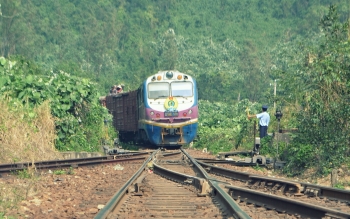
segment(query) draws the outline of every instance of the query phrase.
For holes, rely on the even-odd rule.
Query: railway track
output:
[[[141,170],[140,176],[135,176],[133,181],[128,182],[124,192],[119,192],[113,203],[110,201],[109,207],[98,213],[95,218],[168,218],[285,218],[350,218],[350,214],[344,209],[348,208],[346,201],[342,199],[343,207],[320,204],[321,197],[315,199],[320,203],[310,204],[310,194],[311,187],[306,187],[302,183],[253,175],[216,167],[194,159],[183,150],[175,152],[166,153],[159,151],[147,163],[152,170],[145,171]],[[307,199],[297,199],[302,196]]]
[[[209,196],[209,185],[203,178],[174,171],[161,166],[161,164],[172,165],[168,163],[173,163],[174,170],[184,170],[194,165],[201,170],[201,167],[190,162],[184,158],[184,155],[190,156],[182,151],[181,155],[177,152],[173,153],[164,153],[157,151],[123,187],[115,195],[107,204],[105,208],[98,213],[94,218],[130,218],[134,217],[153,218],[243,218],[249,218],[226,193],[218,186],[212,187],[216,192],[216,196]],[[199,175],[205,173],[195,169],[192,173]],[[147,167],[148,171],[142,171]],[[180,166],[175,164],[180,162]]]
[[[88,192],[85,196],[90,198],[70,197],[71,192],[60,193],[50,197],[44,196],[40,208],[26,213],[36,218],[44,218],[44,216],[52,216],[60,218],[92,218],[95,214],[95,218],[325,218],[350,218],[350,193],[347,191],[305,183],[251,174],[232,170],[227,168],[233,164],[224,162],[214,162],[204,159],[196,159],[190,156],[185,150],[165,151],[158,150],[151,154],[145,153],[123,156],[108,156],[97,158],[84,158],[61,161],[47,161],[30,164],[41,169],[55,167],[59,169],[72,167],[80,169],[84,166],[98,167],[100,163],[105,167],[98,170],[91,168],[91,172],[83,178],[88,183],[89,176],[106,171],[106,167],[113,168],[112,162],[119,162],[130,171],[126,172],[114,172],[131,178],[128,179],[124,177],[122,181],[118,180],[117,189],[112,185],[100,187],[108,182],[106,177],[102,177],[100,182],[95,180],[91,186],[96,186],[95,190],[85,186],[73,187],[72,179],[79,177],[74,175],[63,177],[52,176],[52,181],[47,183],[44,189],[53,188],[70,188],[79,190],[82,194]],[[55,200],[55,196],[57,200],[64,199],[77,201],[76,207],[72,210],[61,208],[44,210],[47,203]],[[19,168],[25,169],[27,164],[11,166],[0,165],[0,171],[6,172],[10,167],[14,171]],[[100,205],[100,212],[95,208]],[[132,164],[132,168],[128,167],[128,163]],[[113,174],[107,177],[113,179]],[[113,195],[115,190],[119,191]]]
[[[215,208],[215,203],[213,203],[211,198],[204,196],[205,197],[198,196],[196,191],[190,185],[177,183],[166,179],[156,174],[149,174],[144,180],[142,187],[142,194],[137,193],[133,196],[129,196],[128,198],[120,208],[115,210],[108,218],[188,218],[192,217],[203,218],[229,218],[221,212],[219,208]]]

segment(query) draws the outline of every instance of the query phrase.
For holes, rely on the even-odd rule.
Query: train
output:
[[[150,76],[141,84],[137,90],[115,94],[106,95],[104,104],[113,117],[113,127],[119,132],[119,142],[131,142],[135,144],[148,144],[160,147],[180,147],[193,141],[197,135],[198,125],[198,93],[197,84],[195,78],[187,74],[174,70],[160,71]]]

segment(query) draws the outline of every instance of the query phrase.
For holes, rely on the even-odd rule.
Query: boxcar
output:
[[[119,140],[122,142],[135,141],[135,134],[137,133],[138,129],[137,105],[137,90],[128,92],[114,95],[106,96],[106,106],[109,111],[113,117],[113,125],[119,133]]]

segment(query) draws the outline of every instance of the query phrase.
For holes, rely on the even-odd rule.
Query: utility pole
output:
[[[276,92],[277,82],[275,78],[274,83],[274,111],[276,108]]]

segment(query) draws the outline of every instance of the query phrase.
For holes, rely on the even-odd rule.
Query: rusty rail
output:
[[[119,162],[123,162],[137,160],[142,160],[146,157],[138,157],[142,155],[148,154],[148,152],[143,152],[141,153],[136,153],[125,155],[103,156],[99,157],[79,158],[75,159],[55,160],[43,161],[31,163],[22,163],[4,164],[0,164],[0,173],[6,173],[20,171],[32,167],[37,169],[60,168],[65,168],[82,166],[91,165],[111,163]],[[124,158],[128,156],[130,158]]]
[[[247,182],[254,187],[258,187],[261,185],[272,184],[278,186],[281,192],[289,191],[293,191],[295,195],[304,195],[317,197],[321,197],[338,200],[350,203],[350,191],[330,187],[307,183],[290,180],[268,177],[257,175],[250,175],[249,173],[231,170],[219,167],[214,166],[203,162],[196,161],[203,166],[205,170],[211,173],[237,180]]]
[[[97,219],[103,219],[107,217],[108,215],[115,207],[126,193],[128,190],[128,189],[132,184],[141,174],[145,168],[147,164],[151,161],[154,156],[158,151],[159,150],[157,150],[153,152],[143,164],[137,172],[125,183],[121,189],[117,191],[107,204],[106,204],[104,208],[99,211],[94,218]]]
[[[229,193],[235,200],[240,201],[244,201],[249,203],[253,203],[258,206],[264,207],[270,209],[275,209],[282,212],[287,212],[293,214],[298,214],[298,216],[309,218],[322,218],[326,217],[337,218],[350,218],[350,214],[343,212],[337,211],[333,209],[318,206],[286,198],[279,196],[268,194],[239,187],[231,186],[226,185],[225,188],[229,189]]]

